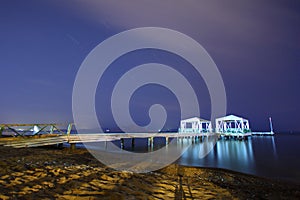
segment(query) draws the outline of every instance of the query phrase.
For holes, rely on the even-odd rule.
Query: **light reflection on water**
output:
[[[190,139],[186,138],[182,140],[177,140],[177,144],[179,148],[187,143],[191,144],[187,151],[176,161],[176,163],[187,166],[204,167],[221,168],[266,177],[291,181],[300,183],[300,134],[277,134],[274,136],[253,136],[247,140],[243,140],[241,141],[232,139],[228,140],[223,139],[216,141],[217,137],[204,138],[203,142],[198,139],[194,142]],[[147,144],[147,139],[135,139],[135,144],[134,149],[131,145],[131,139],[125,139],[125,151],[144,152],[150,151]],[[160,148],[165,145],[165,138],[154,138],[154,150]],[[120,146],[120,141],[113,142],[116,146]]]
[[[227,140],[223,139],[219,140],[208,154],[208,155],[204,157],[202,156],[203,148],[206,144],[207,140],[205,139],[203,142],[192,145],[182,156],[178,161],[179,164],[192,166],[211,167],[222,168],[234,170],[243,172],[248,173],[255,174],[255,160],[253,154],[252,142],[251,139],[243,141],[235,140]],[[208,144],[212,145],[213,143]]]
[[[182,156],[177,162],[178,164],[190,166],[205,167],[222,168],[245,173],[272,178],[286,180],[300,183],[300,158],[299,160],[300,152],[300,135],[277,134],[276,136],[253,136],[247,140],[240,141],[231,139],[229,140],[222,139],[218,140],[211,152],[204,158],[199,157],[205,143],[197,143],[191,146]]]

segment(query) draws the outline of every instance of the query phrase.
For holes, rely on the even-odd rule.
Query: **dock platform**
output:
[[[274,133],[269,132],[229,133],[101,133],[79,134],[70,134],[70,130],[65,134],[50,134],[40,135],[25,137],[6,137],[0,138],[0,145],[9,146],[16,148],[37,147],[55,145],[61,145],[67,143],[72,147],[70,148],[75,148],[75,145],[79,143],[100,142],[121,141],[121,148],[124,148],[124,139],[132,139],[132,145],[134,145],[134,140],[137,138],[148,138],[148,146],[153,146],[154,138],[165,138],[166,146],[169,142],[169,139],[172,138],[182,139],[183,138],[191,138],[193,142],[197,139],[202,140],[204,137],[215,136],[219,138],[232,138],[242,140],[252,136],[253,135],[274,135]]]
[[[148,145],[153,147],[154,138],[165,138],[166,146],[169,142],[169,138],[190,138],[194,140],[205,137],[212,136],[219,136],[215,133],[130,133],[132,134],[126,133],[96,133],[94,134],[84,134],[54,135],[48,134],[41,137],[10,137],[0,138],[0,145],[9,146],[16,148],[37,147],[53,145],[57,145],[61,144],[66,143],[70,144],[73,149],[77,143],[98,142],[104,142],[121,140],[121,147],[124,147],[124,139],[132,139],[132,143],[134,146],[134,138],[148,138]]]
[[[273,136],[274,134],[274,132],[252,132],[252,135],[255,136]]]

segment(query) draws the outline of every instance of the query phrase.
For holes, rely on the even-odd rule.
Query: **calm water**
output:
[[[278,179],[282,179],[300,183],[300,134],[277,134],[274,136],[254,136],[250,139],[245,141],[229,140],[219,140],[210,152],[205,157],[201,158],[201,151],[203,151],[203,144],[199,143],[195,144],[188,149],[178,161],[179,164],[191,166],[208,167],[214,167],[228,169],[245,173]]]
[[[205,167],[222,168],[249,174],[283,180],[296,182],[300,183],[300,134],[280,134],[280,133],[273,136],[253,136],[247,140],[243,140],[241,141],[232,139],[228,140],[223,139],[219,140],[215,143],[216,139],[207,139],[201,142],[199,141],[192,143],[192,139],[185,139],[177,141],[177,145],[188,143],[192,144],[187,150],[177,161],[176,163],[187,166]],[[147,139],[135,139],[135,145],[133,150],[131,147],[131,139],[125,139],[125,150],[137,152],[146,152],[149,150],[147,144]],[[161,138],[154,138],[154,149],[157,149],[165,145],[165,139]],[[115,141],[114,144],[120,147],[120,141]]]

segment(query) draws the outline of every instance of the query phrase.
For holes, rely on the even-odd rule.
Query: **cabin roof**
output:
[[[191,122],[196,121],[207,122],[211,122],[208,120],[197,117],[193,117],[191,118],[181,120],[181,122]]]
[[[229,115],[215,119],[217,120],[228,121],[241,120],[242,121],[247,120],[247,119],[234,115]]]

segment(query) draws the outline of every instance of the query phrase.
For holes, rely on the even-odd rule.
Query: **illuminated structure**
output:
[[[234,115],[230,115],[228,116],[227,116],[219,118],[216,119],[216,130],[214,130],[218,133],[247,133],[251,132],[249,125],[249,121],[246,119]]]
[[[212,132],[212,130],[211,121],[199,118],[200,117],[192,117],[194,118],[184,119],[186,120],[181,120],[180,123],[179,133],[203,133]]]

